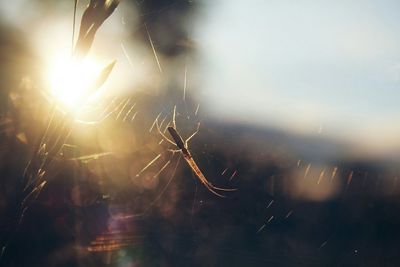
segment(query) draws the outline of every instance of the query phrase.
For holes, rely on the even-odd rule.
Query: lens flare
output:
[[[101,71],[101,65],[94,59],[87,58],[83,61],[76,61],[69,59],[56,60],[50,69],[49,74],[50,92],[58,102],[69,109],[75,111],[81,109],[91,96],[90,92],[90,88],[93,84]]]

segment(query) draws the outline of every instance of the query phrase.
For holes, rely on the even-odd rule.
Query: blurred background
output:
[[[400,33],[397,1],[291,1],[216,1],[124,0],[97,33],[90,56],[103,66],[115,59],[117,63],[102,89],[102,97],[94,102],[121,101],[123,107],[118,114],[96,124],[91,116],[78,114],[65,148],[46,174],[47,184],[20,220],[16,213],[24,169],[46,124],[52,101],[52,73],[61,59],[71,55],[73,27],[74,1],[15,0],[0,3],[0,165],[1,174],[0,225],[2,242],[9,240],[1,265],[6,266],[301,266],[398,266],[400,209],[398,184],[400,145],[399,135]],[[175,148],[165,141],[155,127],[155,119],[166,127],[172,120],[174,106],[177,111],[177,129],[186,140],[201,122],[200,131],[189,144],[189,149],[206,178],[219,187],[238,189],[233,192],[224,192],[225,198],[215,196],[204,187],[179,154],[167,150]],[[77,1],[76,38],[81,16],[89,1]],[[8,233],[15,223],[14,217],[18,217],[19,227],[10,239]]]

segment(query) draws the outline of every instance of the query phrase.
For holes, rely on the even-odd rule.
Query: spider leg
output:
[[[156,120],[156,123],[155,123],[159,134],[163,137],[163,139],[172,144],[175,146],[176,146],[176,143],[171,140],[167,137],[165,135],[161,130],[159,124],[158,125],[158,120]]]
[[[171,122],[169,121],[166,125],[164,130],[163,131],[164,135],[165,134],[167,130],[170,125]]]
[[[166,150],[174,154],[176,153],[180,153],[182,151],[179,149],[168,149]]]
[[[222,188],[214,186],[211,182],[210,183],[201,171],[192,157],[185,154],[183,154],[184,156],[184,158],[189,166],[199,179],[202,184],[211,192],[216,195],[222,197],[226,197],[218,192],[216,191],[228,191],[226,192],[232,191],[236,191],[236,189]]]
[[[159,125],[160,130],[162,128],[164,123],[166,120],[168,116],[167,114],[161,121]]]
[[[197,128],[195,132],[189,137],[187,139],[185,142],[185,146],[188,147],[188,142],[198,133],[200,125],[200,121],[197,126]]]
[[[158,118],[160,117],[161,113],[161,111],[157,116],[150,128],[149,131],[150,133],[152,131],[155,125]]]

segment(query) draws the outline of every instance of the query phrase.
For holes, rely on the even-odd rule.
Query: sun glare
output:
[[[85,103],[91,95],[90,87],[101,72],[100,64],[93,59],[88,58],[83,61],[77,62],[70,59],[61,59],[55,61],[49,72],[49,78],[51,93],[59,103],[75,111],[80,109]]]

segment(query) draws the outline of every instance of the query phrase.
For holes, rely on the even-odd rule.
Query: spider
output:
[[[199,132],[200,123],[198,123],[196,131],[184,141],[181,136],[178,132],[176,128],[176,123],[175,119],[176,113],[176,105],[173,112],[172,126],[168,126],[167,129],[173,140],[173,141],[168,138],[161,130],[156,118],[156,123],[157,129],[159,133],[163,138],[165,140],[178,148],[179,149],[173,150],[168,150],[174,153],[179,152],[183,155],[184,159],[203,185],[211,192],[216,195],[222,197],[226,197],[217,191],[234,191],[237,189],[222,188],[214,186],[204,175],[194,160],[188,148],[188,144],[191,139]]]

